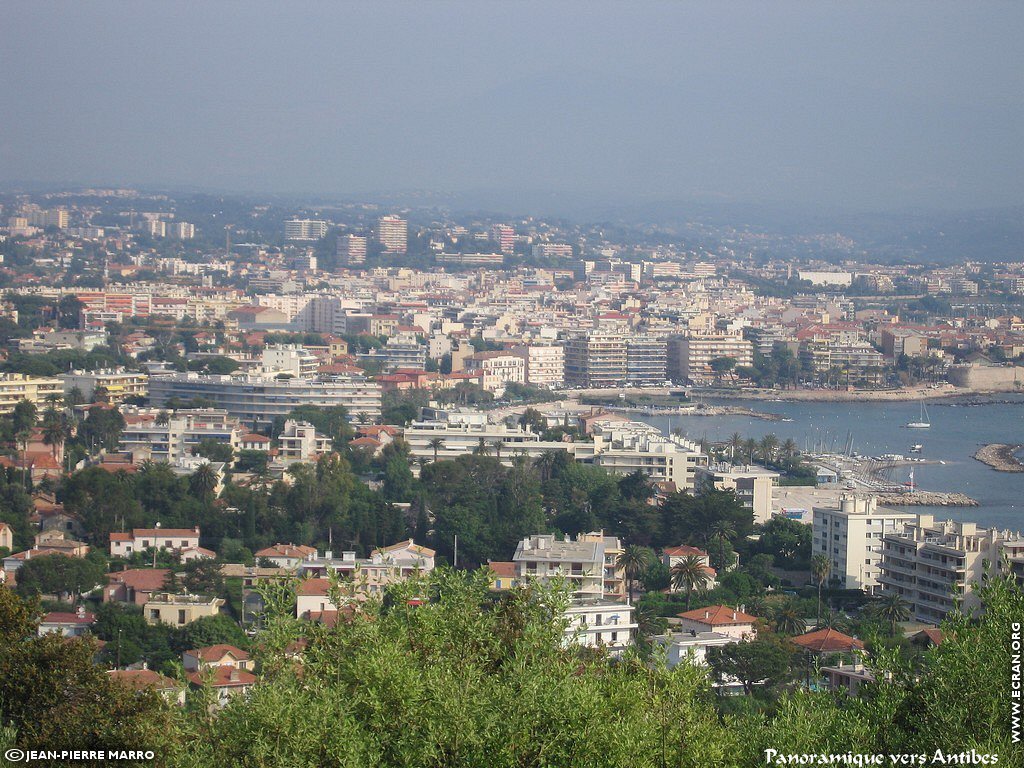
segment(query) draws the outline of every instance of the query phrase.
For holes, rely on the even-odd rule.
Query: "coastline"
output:
[[[996,471],[1013,473],[1024,472],[1024,463],[1014,454],[1023,447],[1021,444],[1006,444],[994,443],[983,446],[973,454],[973,458],[987,465]]]
[[[936,388],[928,387],[918,387],[889,390],[850,390],[804,389],[783,390],[759,389],[693,388],[693,394],[718,399],[782,402],[909,402],[922,400],[939,401],[962,397],[981,397],[1006,395],[1006,392],[978,390],[958,387],[948,384],[943,384]]]

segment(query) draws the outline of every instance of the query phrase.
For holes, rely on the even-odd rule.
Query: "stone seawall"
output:
[[[974,454],[974,458],[998,471],[1007,472],[1024,472],[1024,464],[1014,454],[1021,449],[1022,445],[990,444],[982,447]]]

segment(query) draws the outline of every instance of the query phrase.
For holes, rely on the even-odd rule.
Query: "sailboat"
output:
[[[926,429],[930,428],[930,421],[924,401],[922,399],[921,404],[921,411],[919,420],[910,422],[905,425],[907,428],[922,429]]]

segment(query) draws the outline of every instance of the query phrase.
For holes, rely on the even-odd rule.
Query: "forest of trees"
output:
[[[864,685],[858,696],[806,690],[789,681],[776,685],[769,696],[719,698],[701,669],[684,663],[669,670],[657,655],[646,660],[632,653],[613,664],[601,652],[564,646],[560,613],[567,595],[557,587],[533,586],[496,597],[483,574],[440,569],[426,577],[393,586],[383,601],[369,601],[349,620],[332,627],[304,624],[294,619],[293,589],[266,590],[272,616],[253,653],[261,668],[261,683],[214,714],[206,691],[190,690],[184,708],[174,708],[154,695],[121,689],[92,660],[93,642],[35,636],[34,606],[0,589],[0,712],[7,727],[0,731],[0,748],[61,749],[135,748],[155,751],[147,765],[170,766],[509,766],[715,766],[741,768],[765,764],[766,748],[785,754],[933,754],[937,750],[998,755],[998,765],[1020,766],[1024,753],[1010,740],[1009,675],[1011,659],[1010,626],[1024,615],[1024,593],[1012,577],[992,576],[979,590],[986,612],[975,620],[954,613],[943,626],[945,642],[911,659],[880,652],[872,662],[878,683]],[[301,634],[306,643],[300,669],[285,652]],[[767,664],[763,658],[734,660],[742,668]]]

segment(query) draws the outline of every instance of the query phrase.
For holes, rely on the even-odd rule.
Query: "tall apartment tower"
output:
[[[353,266],[364,264],[367,251],[367,238],[350,234],[339,236],[337,244],[337,256],[342,265]]]
[[[193,224],[186,222],[172,222],[167,226],[168,234],[171,238],[181,240],[189,240],[195,238],[195,228]]]
[[[565,346],[565,379],[567,383],[588,387],[614,387],[621,386],[626,382],[627,364],[627,343],[625,335],[614,333],[591,331],[568,340]]]
[[[491,239],[498,244],[501,253],[506,254],[510,254],[514,252],[515,236],[515,230],[510,226],[502,224],[498,224],[491,227]]]
[[[328,227],[326,222],[321,220],[299,219],[292,219],[284,222],[284,236],[286,240],[319,240],[326,236]]]
[[[389,253],[404,254],[407,250],[407,221],[397,216],[391,215],[385,215],[378,220],[377,234],[378,240],[385,252]]]

